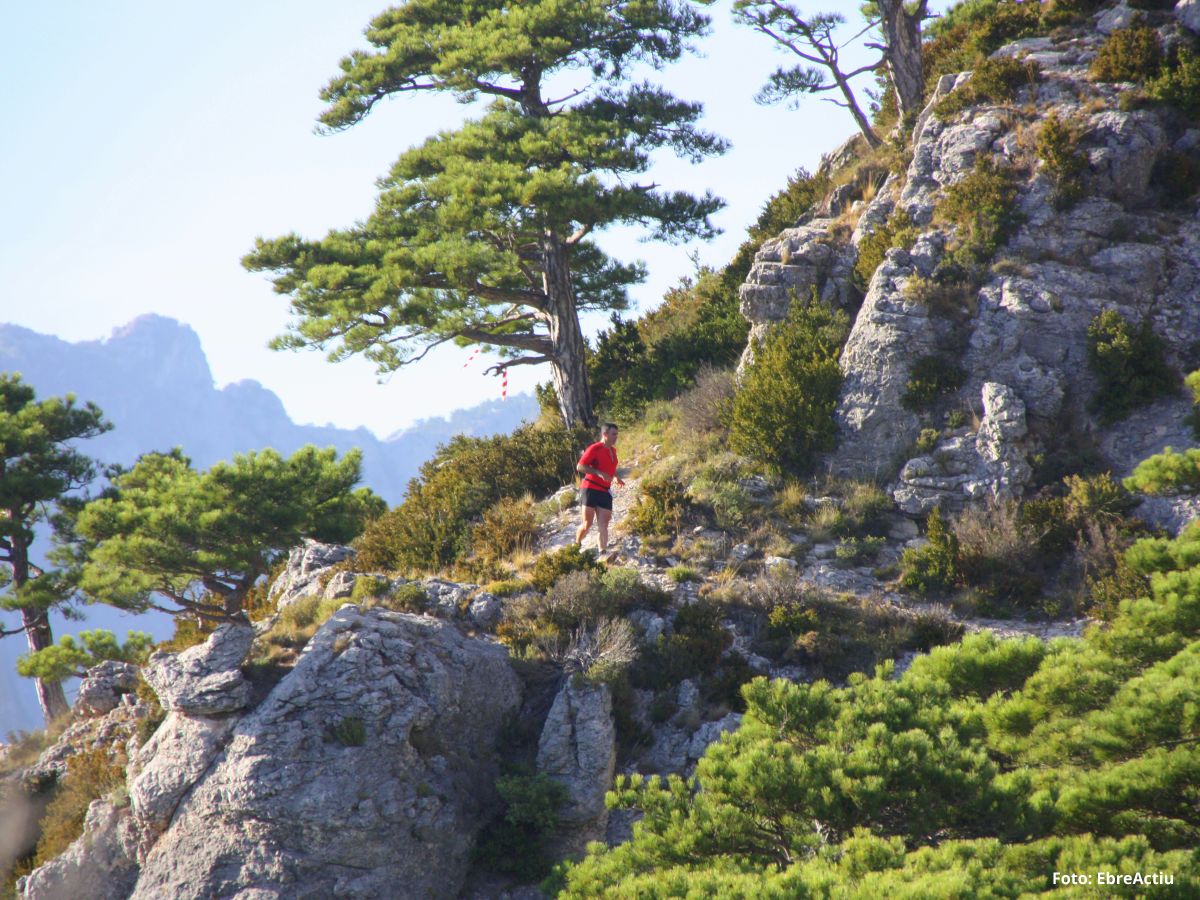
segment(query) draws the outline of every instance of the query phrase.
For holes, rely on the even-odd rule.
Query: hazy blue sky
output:
[[[313,134],[319,91],[345,53],[364,44],[361,33],[370,18],[387,6],[382,0],[214,0],[202,5],[130,0],[59,0],[44,4],[6,4],[0,52],[6,85],[6,127],[0,141],[3,216],[0,220],[0,319],[73,340],[98,339],[141,313],[156,312],[189,323],[199,334],[218,384],[253,377],[278,394],[296,421],[368,427],[383,436],[413,420],[498,396],[499,383],[481,375],[481,359],[463,370],[466,353],[451,347],[378,385],[371,367],[360,360],[330,365],[318,351],[276,353],[264,345],[287,324],[286,304],[262,277],[244,272],[238,262],[257,236],[296,230],[312,236],[349,224],[371,211],[375,181],[402,150],[471,113],[448,98],[405,96],[382,105],[367,121],[338,136]],[[659,79],[681,96],[706,103],[706,126],[734,141],[729,154],[696,167],[665,157],[653,175],[665,187],[712,188],[730,203],[717,219],[725,235],[699,248],[640,243],[631,232],[602,239],[611,252],[649,262],[651,280],[633,293],[639,309],[655,307],[665,288],[692,269],[689,249],[713,265],[727,261],[766,198],[799,166],[810,168],[854,130],[847,116],[831,104],[810,99],[800,112],[754,105],[752,95],[782,58],[765,39],[730,24],[729,2],[714,7],[715,31],[696,56],[664,71]],[[545,367],[517,367],[511,374],[513,393],[549,377]],[[838,0],[836,4],[852,16],[857,3]],[[604,322],[585,322],[589,334]]]

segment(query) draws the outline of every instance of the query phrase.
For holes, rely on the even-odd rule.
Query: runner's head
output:
[[[602,429],[602,439],[605,444],[610,447],[616,444],[618,436],[618,425],[611,423],[605,423]]]

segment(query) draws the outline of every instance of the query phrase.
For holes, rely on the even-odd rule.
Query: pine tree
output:
[[[723,204],[710,194],[668,193],[643,178],[655,150],[667,149],[693,162],[724,151],[726,142],[696,127],[702,109],[648,83],[631,83],[631,70],[640,63],[658,67],[679,58],[709,22],[687,3],[670,0],[482,0],[410,0],[375,17],[365,34],[373,49],[350,54],[322,95],[328,105],[320,120],[326,131],[339,131],[357,124],[385,97],[412,92],[444,92],[463,102],[490,100],[482,116],[405,152],[382,181],[374,213],[365,221],[312,242],[294,234],[259,242],[243,262],[249,270],[270,272],[276,291],[290,297],[294,324],[273,346],[328,348],[332,361],[362,352],[384,372],[418,361],[437,345],[451,342],[499,348],[506,357],[489,371],[549,362],[562,416],[568,425],[593,422],[579,312],[626,308],[626,287],[644,278],[642,264],[625,264],[608,257],[590,237],[610,225],[644,225],[656,239],[681,240],[714,234],[708,217]]]
[[[16,631],[0,631],[0,635],[25,634],[32,654],[54,645],[49,611],[66,608],[75,597],[69,582],[57,571],[41,569],[30,557],[35,537],[35,526],[45,521],[66,493],[89,484],[95,473],[94,462],[70,445],[75,441],[97,436],[111,427],[93,403],[77,406],[73,395],[37,401],[35,391],[16,374],[0,373],[0,565],[0,608],[19,611],[23,623]],[[69,710],[61,683],[37,678],[35,682],[40,706],[47,724]]]

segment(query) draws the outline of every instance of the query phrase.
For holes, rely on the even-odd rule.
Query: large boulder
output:
[[[177,653],[157,652],[152,654],[143,670],[143,676],[154,690],[165,709],[193,716],[211,716],[233,712],[245,707],[249,700],[250,688],[240,668],[254,640],[255,630],[248,624],[228,623],[219,627],[201,644]]]
[[[278,608],[282,608],[303,597],[319,595],[322,591],[321,575],[330,567],[354,555],[353,548],[341,545],[324,543],[306,538],[303,544],[291,550],[284,570],[271,586],[270,593]]]
[[[73,709],[77,715],[86,716],[104,715],[117,707],[121,702],[123,696],[133,693],[137,684],[138,670],[136,666],[130,663],[111,660],[106,660],[87,671],[85,678],[81,681]]]
[[[166,831],[146,854],[133,898],[268,897],[455,897],[463,880],[476,831],[493,810],[497,735],[520,701],[520,685],[501,646],[462,635],[454,626],[431,618],[345,606],[320,628],[293,668],[259,705],[244,715],[195,785],[184,793]]]
[[[544,725],[538,745],[537,769],[562,785],[568,798],[559,812],[559,828],[554,842],[556,855],[581,856],[590,841],[603,839],[607,829],[608,811],[603,798],[612,785],[616,759],[615,730],[612,715],[612,697],[606,685],[595,685],[569,678],[556,696]]]
[[[63,853],[17,882],[17,896],[23,900],[122,900],[129,896],[137,877],[137,866],[127,853],[123,831],[128,811],[115,808],[107,799],[92,801],[87,811],[82,834]]]

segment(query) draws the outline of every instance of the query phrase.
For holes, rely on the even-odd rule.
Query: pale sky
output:
[[[370,428],[382,437],[419,419],[499,396],[499,381],[483,377],[480,357],[464,370],[467,352],[450,347],[378,384],[372,367],[361,359],[330,365],[319,351],[273,352],[265,344],[286,327],[287,305],[263,276],[245,272],[238,263],[257,235],[273,236],[292,230],[316,237],[370,214],[376,181],[403,150],[472,113],[448,98],[408,95],[383,103],[367,120],[342,134],[318,137],[312,130],[321,105],[317,95],[348,51],[365,45],[361,32],[384,0],[213,0],[201,5],[144,0],[58,0],[42,4],[5,2],[0,57],[5,82],[5,129],[1,136],[0,319],[74,341],[99,339],[140,314],[152,312],[184,321],[198,332],[218,385],[251,377],[277,393],[296,422]],[[665,157],[652,174],[665,188],[712,189],[729,203],[716,220],[726,233],[710,243],[683,247],[639,242],[633,232],[600,238],[620,258],[647,260],[651,279],[632,292],[638,310],[657,306],[664,290],[693,269],[690,250],[708,265],[727,262],[765,201],[799,166],[809,168],[854,131],[848,116],[831,104],[810,98],[800,111],[754,105],[752,97],[772,69],[786,60],[766,39],[731,24],[728,1],[711,8],[715,28],[701,52],[653,77],[686,99],[705,102],[705,126],[734,142],[726,156],[695,166]],[[546,366],[512,369],[510,394],[549,378]],[[805,8],[843,7],[853,20],[858,3],[838,0]],[[599,317],[584,324],[589,335],[606,322]]]

